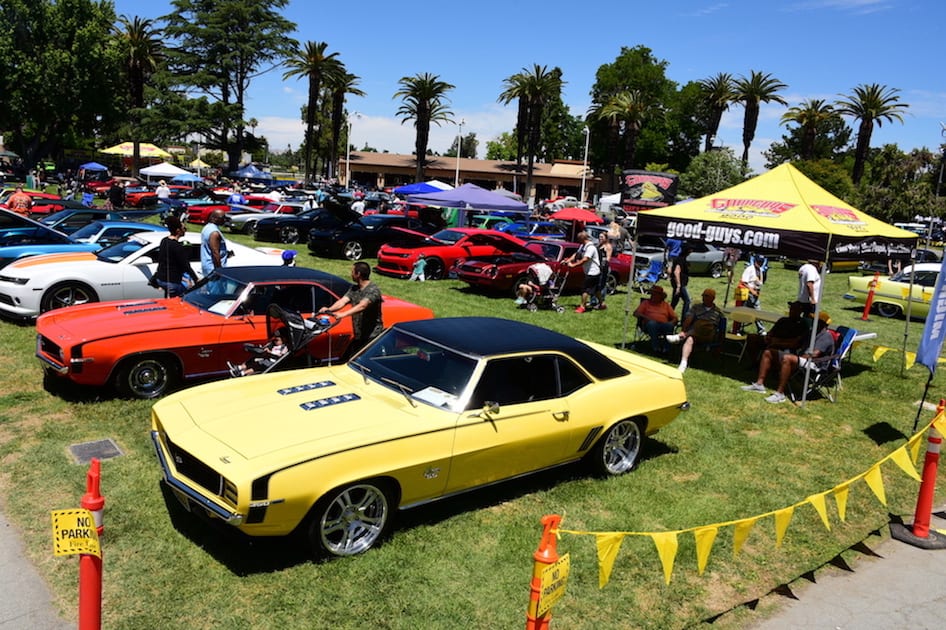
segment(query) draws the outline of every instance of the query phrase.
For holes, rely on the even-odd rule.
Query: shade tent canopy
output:
[[[493,210],[499,210],[521,212],[528,212],[528,207],[525,203],[511,199],[473,184],[465,184],[455,189],[441,192],[409,195],[408,202],[412,204],[433,206],[449,208],[469,208],[486,211]]]
[[[248,165],[231,173],[230,176],[245,179],[249,179],[264,180],[268,181],[273,179],[271,174],[261,170],[253,164]]]
[[[196,174],[190,173],[185,173],[173,177],[171,181],[179,183],[191,183],[200,182],[204,179]]]
[[[568,221],[576,221],[588,224],[594,224],[603,223],[603,219],[598,216],[593,212],[583,209],[575,207],[567,207],[550,215],[551,220]]]
[[[823,260],[885,260],[889,258],[908,259],[917,242],[917,234],[895,227],[861,212],[823,189],[788,163],[720,192],[682,204],[639,212],[637,220],[637,234],[706,242],[721,247],[731,247],[760,252],[775,252],[788,257]]]
[[[427,182],[418,182],[397,187],[393,189],[394,193],[400,195],[406,195],[432,193],[440,192],[446,190],[451,190],[453,187],[437,180],[431,180]]]
[[[155,178],[153,177],[172,179],[177,176],[188,173],[188,171],[167,162],[163,162],[159,164],[140,169],[139,173],[149,178]]]
[[[146,158],[170,158],[171,154],[150,143],[139,143],[139,156]],[[134,142],[128,141],[102,150],[99,152],[108,154],[119,155],[126,157],[133,157],[134,153]]]
[[[90,162],[80,165],[79,169],[87,171],[107,171],[108,167],[105,166],[96,162]]]

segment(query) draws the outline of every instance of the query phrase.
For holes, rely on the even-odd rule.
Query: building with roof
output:
[[[437,156],[428,156],[425,172],[425,178],[460,184],[471,183],[487,189],[503,188],[518,193],[526,200],[533,199],[537,200],[568,196],[580,197],[584,167],[581,161],[561,160],[550,163],[535,163],[533,170],[533,191],[523,191],[527,176],[525,164],[519,169],[513,161],[491,160]],[[413,183],[416,175],[416,163],[414,155],[354,151],[339,160],[339,182],[354,183],[372,188],[383,189]],[[588,169],[584,183],[586,201],[595,197],[599,181]],[[350,164],[351,173],[347,172]]]

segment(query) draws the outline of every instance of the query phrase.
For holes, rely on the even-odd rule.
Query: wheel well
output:
[[[310,522],[316,509],[325,498],[343,487],[355,484],[369,483],[373,483],[390,493],[391,505],[392,511],[398,511],[401,497],[401,487],[398,481],[393,477],[386,475],[346,481],[338,484],[323,492],[317,497],[313,501],[303,517],[296,526],[292,533],[304,533]]]
[[[179,357],[172,352],[150,351],[123,356],[116,364],[108,378],[109,382],[113,382],[131,362],[146,358],[167,359],[167,362],[176,377],[180,378],[183,373],[183,367]]]

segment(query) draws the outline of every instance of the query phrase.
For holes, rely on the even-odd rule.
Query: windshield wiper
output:
[[[362,373],[365,384],[368,384],[368,379],[367,375],[372,371],[368,368],[358,363],[350,362],[348,365]]]
[[[411,406],[416,408],[417,406],[413,400],[407,387],[400,383],[391,379],[385,377],[381,377],[381,381],[391,385],[397,388],[411,405]]]

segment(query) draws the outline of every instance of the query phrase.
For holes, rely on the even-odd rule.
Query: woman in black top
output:
[[[165,297],[175,297],[181,295],[185,290],[184,278],[186,274],[187,280],[191,283],[192,272],[185,249],[179,240],[186,232],[180,220],[170,215],[165,222],[170,234],[161,241],[157,252],[158,266],[152,278],[152,284],[157,287],[165,289]]]

